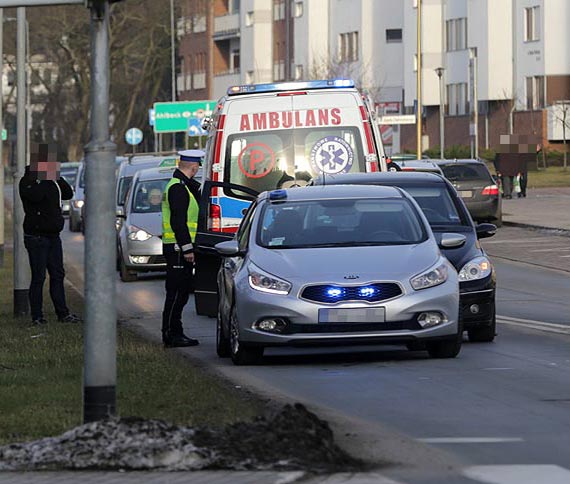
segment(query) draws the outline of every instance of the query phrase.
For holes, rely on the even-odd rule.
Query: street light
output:
[[[440,97],[439,110],[440,132],[440,158],[444,160],[444,97],[443,78],[443,74],[445,70],[442,66],[435,69],[435,71],[439,80],[439,93]]]

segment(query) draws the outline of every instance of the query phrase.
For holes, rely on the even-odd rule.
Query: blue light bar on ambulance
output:
[[[354,88],[355,86],[354,81],[350,79],[332,79],[330,80],[323,80],[273,83],[240,85],[230,87],[227,91],[227,95],[233,95],[257,93],[264,93],[286,91],[312,89],[346,88]]]

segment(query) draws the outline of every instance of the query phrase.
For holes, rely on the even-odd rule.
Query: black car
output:
[[[484,161],[476,159],[457,159],[453,160],[433,160],[442,170],[444,175],[453,185],[465,203],[473,219],[478,222],[491,222],[498,226],[502,226],[502,210],[501,197],[498,186],[495,180],[492,176]]]
[[[460,280],[460,318],[471,342],[490,342],[494,340],[496,329],[495,296],[496,288],[496,276],[494,268],[478,240],[493,236],[497,226],[487,223],[475,225],[465,205],[449,181],[438,175],[427,173],[417,173],[389,172],[381,173],[330,175],[314,180],[311,184],[369,184],[401,187],[411,195],[422,209],[436,237],[440,242],[442,234],[451,232],[463,235],[465,239],[464,245],[454,248],[441,248],[442,253],[446,256],[458,271]]]

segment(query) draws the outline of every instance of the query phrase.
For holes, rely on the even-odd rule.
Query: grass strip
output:
[[[31,327],[28,320],[14,318],[12,314],[12,252],[6,250],[4,266],[0,270],[0,445],[55,435],[82,423],[82,404],[83,326],[58,323],[48,295],[44,296],[44,308],[49,325]],[[216,427],[250,418],[263,412],[265,406],[259,399],[194,365],[181,355],[143,339],[126,328],[118,327],[118,354],[117,401],[118,413],[122,416],[162,419],[175,424],[194,426],[210,425]],[[80,295],[68,287],[67,292],[68,304],[74,313],[82,314],[83,301]]]

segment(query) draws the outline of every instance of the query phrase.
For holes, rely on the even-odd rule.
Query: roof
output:
[[[309,186],[301,188],[293,188],[284,190],[287,195],[286,200],[295,201],[321,200],[325,198],[330,199],[336,198],[340,199],[355,198],[359,199],[366,198],[403,198],[403,194],[398,188],[385,186],[355,185],[342,185],[331,185]],[[272,192],[265,192],[260,195],[261,199],[268,198]]]
[[[146,180],[168,179],[172,178],[173,173],[176,167],[168,168],[161,168],[155,167],[153,168],[148,168],[137,171],[136,177],[137,176],[137,181]]]
[[[445,184],[444,178],[438,174],[427,172],[376,172],[374,173],[360,173],[350,174],[328,175],[325,178],[321,177],[315,179],[315,185],[324,185],[355,184],[361,184],[372,185],[376,184],[405,185],[422,185],[427,183],[434,184]]]
[[[440,159],[436,160],[430,160],[433,161],[437,164],[447,164],[445,165],[457,163],[470,164],[468,163],[477,164],[485,164],[484,160],[478,159]]]
[[[120,164],[119,168],[118,173],[120,177],[127,176],[131,176],[142,169],[156,167],[165,157],[146,157],[145,160],[141,159],[134,163],[128,161],[124,161]]]

